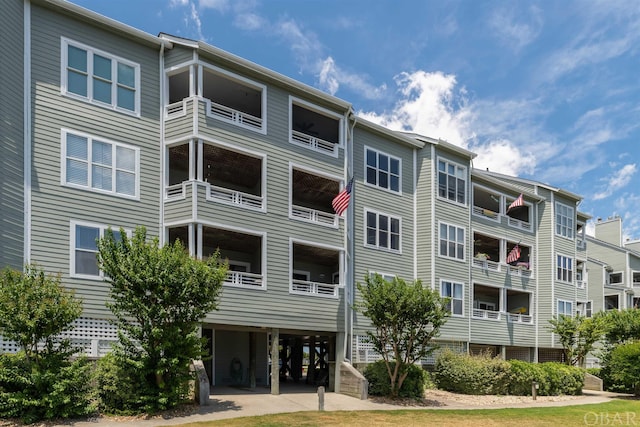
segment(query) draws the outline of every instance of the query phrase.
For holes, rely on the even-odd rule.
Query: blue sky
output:
[[[152,34],[163,32],[203,41],[351,102],[359,115],[394,129],[403,129],[446,140],[478,153],[473,166],[533,179],[577,193],[585,197],[578,210],[603,219],[615,215],[622,216],[625,237],[640,239],[640,185],[638,160],[640,151],[640,2],[624,0],[506,1],[290,0],[72,0],[75,3]]]

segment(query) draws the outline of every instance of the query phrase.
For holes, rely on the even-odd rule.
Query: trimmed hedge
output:
[[[485,354],[477,356],[444,352],[437,359],[434,372],[434,379],[438,388],[448,391],[466,394],[492,394],[531,395],[532,381],[537,381],[539,386],[537,394],[542,396],[551,395],[577,395],[581,393],[584,382],[584,373],[582,369],[555,362],[537,364],[517,360],[505,361]]]
[[[391,391],[389,376],[383,359],[368,365],[363,373],[369,383],[368,394],[376,396],[389,396]],[[424,392],[428,379],[428,372],[416,365],[408,365],[409,372],[400,389],[398,397],[413,398],[419,399],[424,397]],[[395,363],[391,361],[391,369],[394,369]]]

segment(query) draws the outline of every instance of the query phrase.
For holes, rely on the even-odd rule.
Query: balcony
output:
[[[497,221],[499,220],[500,205],[501,195],[488,189],[475,185],[473,187],[473,209],[472,211],[474,215]]]
[[[530,293],[497,287],[484,286],[475,284],[473,287],[473,305],[472,318],[498,321],[504,319],[512,323],[533,324],[533,318],[530,311],[532,296]]]
[[[292,273],[290,291],[291,294],[307,295],[323,297],[338,298],[341,285],[340,264],[341,252],[337,250],[297,243],[293,243],[292,252],[293,256]]]
[[[311,107],[302,105],[301,103],[292,103],[291,110],[291,128],[290,138],[291,142],[325,154],[337,156],[337,148],[341,143],[342,136],[340,116],[314,109]]]
[[[334,212],[331,204],[333,199],[339,191],[339,182],[298,169],[293,169],[291,181],[292,189],[292,201],[290,213],[291,218],[316,224],[325,226],[338,227],[338,217]]]
[[[509,210],[509,206],[517,199],[513,198],[506,197],[505,200],[504,211],[507,218],[507,224],[512,227],[521,229],[527,231],[532,231],[531,220],[531,210],[530,206],[525,201],[523,205],[514,207]]]
[[[202,236],[202,254],[204,259],[210,256],[219,249],[220,258],[228,263],[229,269],[224,285],[234,287],[249,289],[265,289],[265,284],[263,276],[263,256],[262,237],[213,227],[203,227]]]

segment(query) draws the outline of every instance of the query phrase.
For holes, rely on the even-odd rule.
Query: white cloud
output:
[[[230,7],[229,0],[199,0],[199,8],[208,8],[216,10],[223,12],[227,11]]]
[[[254,13],[240,13],[235,17],[234,21],[234,25],[242,30],[255,31],[262,29],[269,24],[265,19],[258,15]]]
[[[523,8],[519,8],[518,13],[513,9],[508,10],[504,8],[495,11],[490,18],[488,24],[490,28],[490,33],[499,38],[503,44],[511,47],[514,51],[518,51],[535,40],[540,33],[543,26],[542,14],[539,8],[532,6],[527,10]]]
[[[352,90],[357,91],[362,98],[371,99],[379,99],[386,92],[386,84],[376,87],[368,83],[363,76],[348,72],[338,67],[332,57],[327,57],[325,60],[320,62],[321,66],[318,75],[320,88],[334,96],[342,84]]]
[[[192,23],[195,28],[195,31],[199,40],[206,40],[202,32],[202,26],[201,21],[198,10],[196,8],[195,3],[190,3],[190,15],[188,16],[190,20],[185,19],[185,23],[188,27],[190,22]]]
[[[508,140],[494,140],[480,146],[475,152],[479,155],[474,161],[474,167],[481,169],[487,168],[492,171],[508,175],[515,176],[523,175],[525,173],[532,173],[536,165],[536,157],[531,153],[524,153],[512,142]]]
[[[186,6],[189,4],[189,0],[170,0],[169,2],[169,6],[173,8],[182,6]]]
[[[608,197],[618,190],[622,188],[628,184],[631,180],[633,176],[637,171],[636,164],[627,164],[617,171],[607,179],[606,189],[597,193],[592,196],[592,200],[600,200]]]

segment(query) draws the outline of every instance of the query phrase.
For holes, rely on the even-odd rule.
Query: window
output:
[[[383,273],[371,271],[369,273],[369,277],[371,278],[375,278],[376,275],[378,275],[384,280],[388,282],[392,283],[396,276],[391,274],[385,273]]]
[[[99,270],[97,259],[98,248],[97,247],[97,240],[105,236],[107,227],[102,226],[72,223],[71,232],[72,241],[71,268],[71,277],[83,277],[99,279],[103,277],[103,273]],[[121,236],[120,231],[112,230],[116,240],[120,240]]]
[[[560,203],[556,203],[556,235],[557,235],[573,239],[574,235],[574,209],[571,207]]]
[[[621,272],[610,272],[612,273],[608,273],[608,284],[615,285],[619,285],[623,283],[623,273]]]
[[[66,185],[86,188],[96,191],[131,197],[137,197],[139,170],[139,150],[136,148],[86,135],[63,130],[62,135],[62,153],[63,157],[62,172],[62,183]]]
[[[365,211],[366,221],[366,241],[365,246],[394,251],[400,251],[400,218],[390,216],[370,211]]]
[[[466,168],[443,160],[438,160],[438,196],[458,203],[465,204],[466,202]]]
[[[586,301],[582,302],[578,301],[577,303],[576,301],[576,314],[579,315],[586,317],[592,317],[592,301]]]
[[[441,297],[449,298],[446,308],[450,311],[452,315],[456,315],[463,316],[463,285],[460,283],[456,283],[445,281],[441,281]]]
[[[63,93],[83,98],[90,102],[124,112],[139,113],[139,94],[140,68],[138,64],[117,57],[109,54],[63,38],[62,43],[62,89]]]
[[[572,267],[573,262],[572,258],[561,255],[557,255],[557,280],[572,283],[573,265]]]
[[[400,171],[401,163],[399,159],[371,149],[366,148],[366,183],[395,192],[400,192]]]
[[[564,300],[558,300],[557,309],[557,314],[560,315],[573,316],[573,302]]]
[[[440,249],[439,253],[441,256],[463,260],[464,260],[465,244],[465,229],[448,224],[442,223],[440,225],[440,237],[439,235]]]

